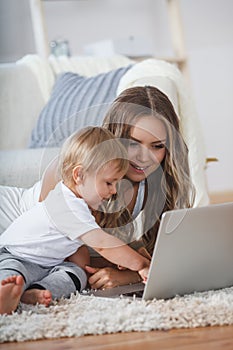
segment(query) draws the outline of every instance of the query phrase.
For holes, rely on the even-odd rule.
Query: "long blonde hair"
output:
[[[163,122],[167,132],[166,151],[165,157],[161,164],[160,168],[150,175],[147,179],[146,201],[144,201],[144,222],[143,241],[150,254],[153,251],[161,216],[163,212],[174,209],[192,207],[195,193],[190,178],[188,159],[188,150],[180,131],[180,126],[179,121],[172,104],[166,95],[156,88],[151,86],[138,87],[130,88],[122,92],[114,102],[107,113],[103,123],[104,127],[112,132],[116,137],[120,138],[129,139],[132,127],[141,116],[153,116]],[[128,213],[128,221],[130,215]]]

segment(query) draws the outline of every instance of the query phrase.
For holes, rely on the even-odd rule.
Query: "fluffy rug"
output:
[[[215,291],[211,291],[189,295],[182,297],[178,296],[169,300],[155,300],[147,302],[136,299],[123,298],[101,298],[90,296],[78,295],[74,295],[69,299],[63,299],[58,302],[54,302],[51,306],[47,308],[40,305],[32,306],[21,304],[16,312],[11,315],[6,315],[0,316],[0,342],[35,340],[53,338],[81,336],[91,334],[98,334],[137,331],[162,330],[168,330],[174,328],[188,328],[221,325],[228,325],[233,324],[233,287]]]

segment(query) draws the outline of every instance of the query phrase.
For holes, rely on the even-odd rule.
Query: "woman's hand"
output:
[[[89,266],[86,266],[85,269],[91,275],[88,280],[91,288],[94,289],[104,289],[111,288],[126,284],[133,283],[141,282],[141,278],[138,273],[130,270],[120,270],[111,267],[97,268]]]
[[[138,272],[141,277],[142,277],[143,283],[146,283],[148,278],[149,271],[149,267],[147,267],[139,271]]]

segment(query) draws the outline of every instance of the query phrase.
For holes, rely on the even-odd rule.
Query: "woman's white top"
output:
[[[133,210],[132,217],[135,218],[138,216],[142,209],[144,200],[145,192],[145,180],[144,180],[140,182],[139,181],[139,185],[138,192],[135,205]]]
[[[26,211],[13,222],[0,237],[0,247],[6,247],[9,252],[16,256],[22,257],[32,262],[47,266],[52,266],[63,262],[65,258],[73,254],[83,243],[79,237],[91,230],[100,228],[96,222],[94,217],[84,200],[76,197],[74,193],[70,190],[61,182],[57,184],[54,190],[50,192],[45,201],[38,203],[30,209]]]

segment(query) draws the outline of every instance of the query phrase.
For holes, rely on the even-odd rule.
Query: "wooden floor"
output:
[[[167,331],[134,332],[128,333],[121,333],[108,335],[86,336],[78,338],[68,338],[53,340],[34,341],[19,343],[7,343],[0,345],[1,350],[70,350],[80,349],[85,350],[157,350],[166,350],[170,349],[189,350],[214,350],[218,349],[231,350],[233,349],[233,326],[223,326],[219,327],[209,327],[193,329],[183,329]]]
[[[53,340],[34,341],[19,343],[8,343],[0,344],[0,350],[58,350],[73,350],[77,349],[92,350],[150,350],[166,350],[170,349],[189,350],[214,350],[218,349],[231,350],[233,349],[233,325],[231,326],[222,326],[187,329],[179,329],[167,331],[134,332],[128,333],[120,333],[108,335],[88,336],[77,338],[65,338]],[[233,193],[219,194],[210,194],[211,203],[220,203],[233,201]]]

